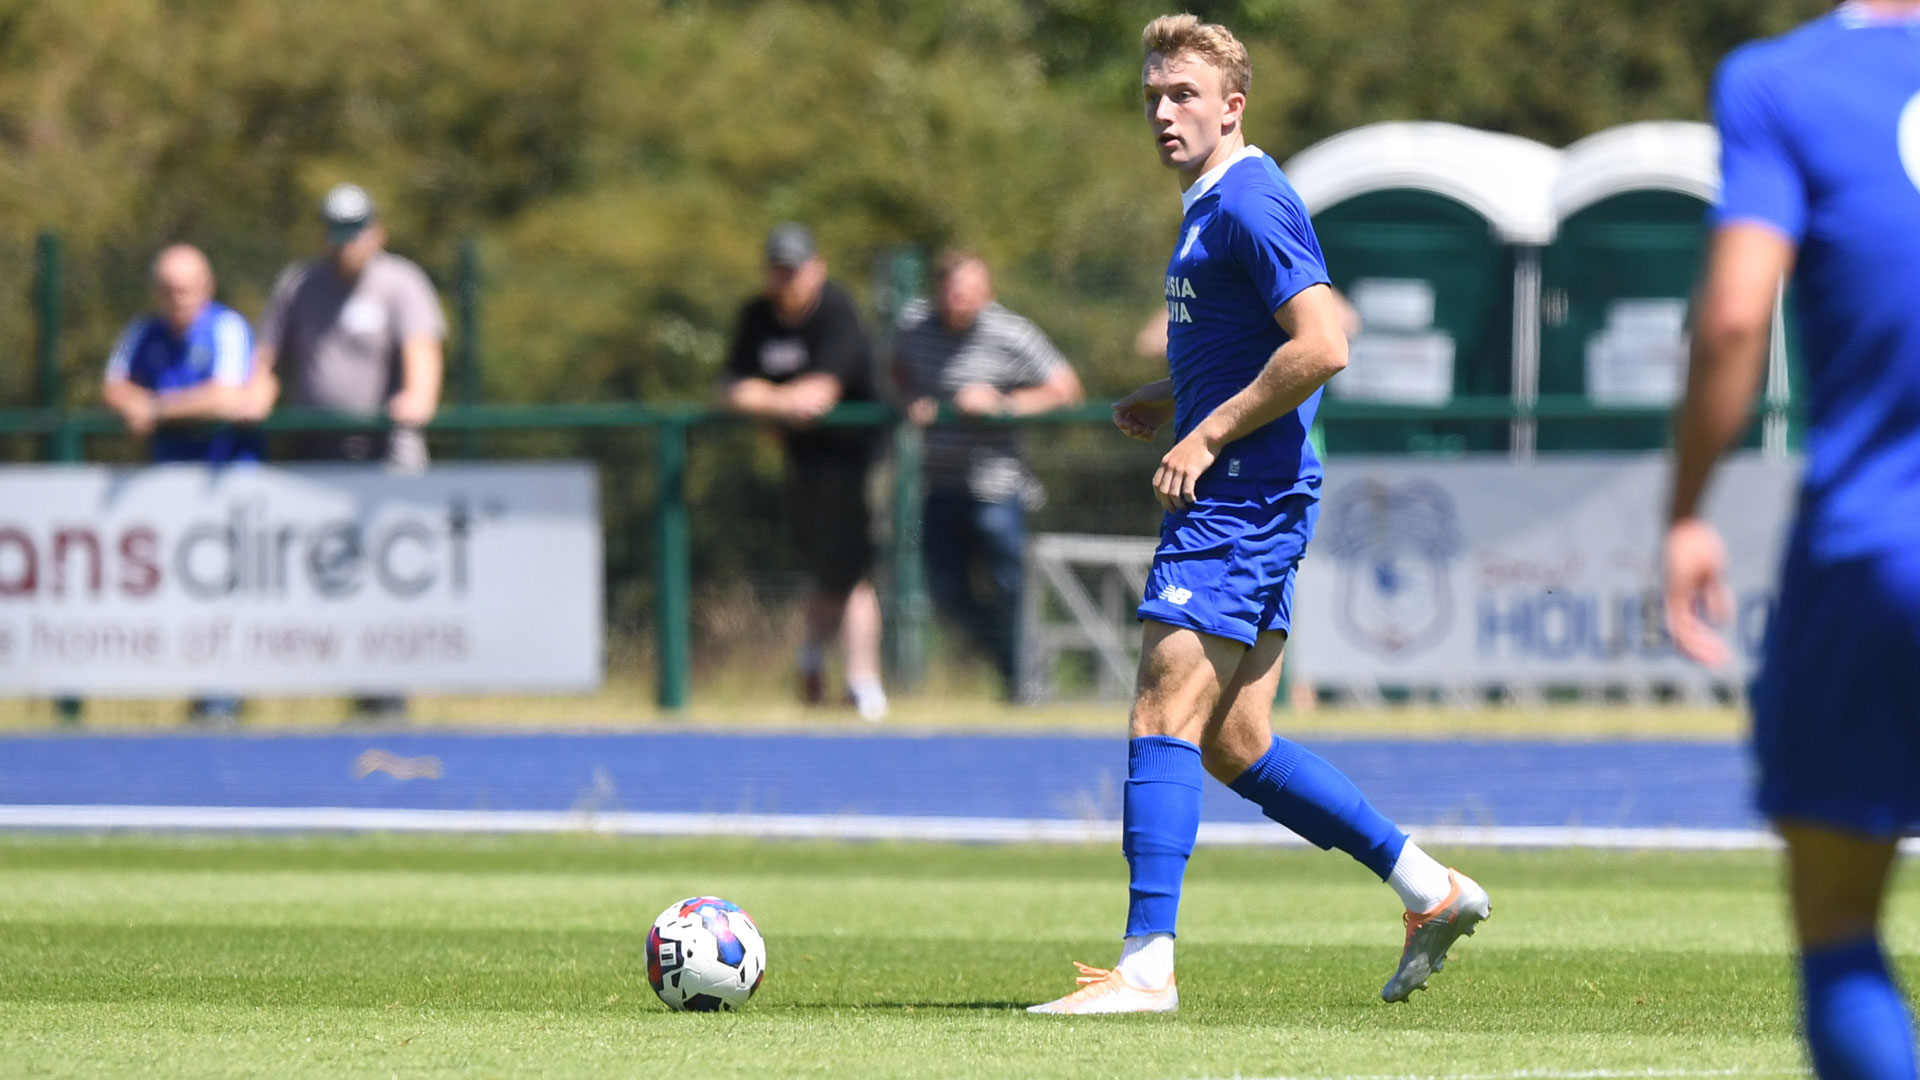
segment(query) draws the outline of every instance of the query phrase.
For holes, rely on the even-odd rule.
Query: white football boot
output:
[[[1471,879],[1449,868],[1450,889],[1447,899],[1424,913],[1405,912],[1406,938],[1398,968],[1382,989],[1381,996],[1386,1002],[1404,1002],[1417,990],[1426,988],[1429,977],[1443,968],[1449,950],[1460,937],[1473,935],[1476,925],[1491,915],[1490,901],[1487,892]]]
[[[1175,1011],[1178,1007],[1178,995],[1174,977],[1170,974],[1165,985],[1158,989],[1143,989],[1126,982],[1118,970],[1100,969],[1076,962],[1075,966],[1080,972],[1078,990],[1054,1001],[1029,1007],[1028,1013],[1059,1015],[1083,1015]]]

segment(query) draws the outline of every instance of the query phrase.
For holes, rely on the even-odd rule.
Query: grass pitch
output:
[[[516,1077],[520,1076],[1541,1077],[1556,1075],[1787,1075],[1799,1072],[1790,965],[1773,858],[1762,854],[1452,853],[1492,891],[1496,915],[1411,1005],[1387,1006],[1375,996],[1399,950],[1397,907],[1390,893],[1344,857],[1314,851],[1201,850],[1192,863],[1180,941],[1183,1011],[1167,1017],[1031,1018],[1017,1008],[1072,988],[1071,959],[1110,963],[1124,912],[1124,865],[1107,849],[774,844],[565,838],[122,838],[0,835],[0,1076]],[[705,891],[736,900],[755,915],[769,940],[770,972],[759,996],[739,1015],[668,1014],[644,983],[643,929],[668,902]],[[1920,892],[1904,886],[1895,895],[1893,945],[1910,971],[1920,944]]]

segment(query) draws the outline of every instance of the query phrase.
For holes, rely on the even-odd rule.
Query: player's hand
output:
[[[1734,599],[1725,577],[1727,556],[1724,543],[1713,526],[1698,518],[1684,518],[1671,524],[1665,540],[1665,612],[1669,634],[1682,655],[1715,670],[1726,667],[1732,659],[1731,650],[1715,627],[1725,625],[1733,619]]]
[[[938,417],[938,402],[930,397],[921,397],[908,402],[906,413],[909,422],[922,427],[932,425]]]
[[[830,377],[811,375],[800,377],[785,385],[782,396],[782,417],[790,424],[805,426],[815,423],[839,402],[838,382]]]
[[[1184,510],[1195,501],[1197,481],[1216,460],[1217,450],[1196,432],[1179,441],[1163,458],[1154,476],[1153,485],[1157,501],[1169,512]]]
[[[956,410],[968,417],[983,417],[1002,416],[1008,413],[1010,403],[1007,395],[987,384],[976,383],[962,386],[956,391],[953,399]]]
[[[389,399],[387,411],[388,416],[395,425],[412,428],[423,427],[432,420],[437,408],[437,403],[433,394],[403,389]]]
[[[150,393],[125,402],[118,410],[129,433],[137,437],[143,438],[151,434],[157,424],[159,408],[158,396]]]
[[[1172,421],[1175,411],[1173,399],[1164,392],[1165,382],[1157,382],[1134,392],[1116,401],[1113,406],[1113,418],[1117,427],[1129,437],[1143,441],[1151,441],[1160,428]]]
[[[276,376],[270,373],[261,373],[253,376],[242,386],[232,407],[229,419],[243,423],[256,423],[262,421],[270,414],[279,393],[279,384]]]

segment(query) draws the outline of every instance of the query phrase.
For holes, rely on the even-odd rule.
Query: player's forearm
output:
[[[1768,330],[1759,324],[1700,328],[1695,334],[1686,395],[1676,414],[1676,464],[1669,520],[1678,520],[1695,516],[1714,466],[1750,422],[1764,364]]]
[[[1037,386],[1016,388],[1006,394],[1009,415],[1020,416],[1032,415],[1077,406],[1084,401],[1084,393],[1077,379],[1049,382]]]
[[[117,414],[130,426],[135,426],[139,418],[152,411],[153,397],[152,392],[125,379],[110,379],[103,385],[102,398],[105,405]]]
[[[438,403],[441,394],[444,376],[444,358],[441,343],[434,338],[415,338],[404,342],[402,354],[402,393],[427,402]]]
[[[155,415],[159,422],[173,422],[199,420],[230,420],[238,413],[243,393],[241,386],[217,382],[207,382],[194,387],[163,393],[157,396]]]
[[[783,403],[780,388],[769,381],[757,378],[740,378],[728,382],[723,388],[721,395],[721,406],[731,412],[760,419],[779,419],[783,417],[782,407]]]
[[[1345,338],[1291,339],[1275,352],[1252,383],[1220,405],[1194,430],[1216,449],[1241,438],[1299,408],[1308,398],[1348,365]]]

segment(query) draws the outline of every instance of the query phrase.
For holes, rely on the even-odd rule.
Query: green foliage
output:
[[[317,244],[314,201],[331,182],[367,183],[386,204],[398,247],[446,280],[460,236],[479,234],[488,260],[488,390],[495,399],[682,398],[706,392],[738,301],[755,287],[757,241],[770,223],[791,217],[815,224],[841,278],[864,293],[875,257],[899,245],[973,244],[1000,268],[1003,296],[1046,326],[1104,392],[1146,374],[1129,341],[1146,311],[1177,206],[1136,122],[1137,33],[1159,4],[1073,0],[750,2],[746,0],[348,0],[320,5],[264,0],[0,0],[0,213],[11,225],[0,241],[0,348],[24,360],[31,346],[27,249],[36,227],[57,227],[70,243],[65,361],[71,401],[90,400],[100,361],[122,321],[142,306],[145,260],[165,241],[188,238],[210,249],[230,302],[256,312],[278,266]],[[1582,3],[1577,0],[1241,0],[1194,7],[1237,28],[1252,48],[1256,75],[1250,134],[1282,156],[1332,132],[1381,119],[1442,118],[1560,143],[1632,118],[1699,117],[1710,68],[1731,45],[1819,13],[1822,0]],[[0,366],[0,401],[28,400],[30,364]]]

